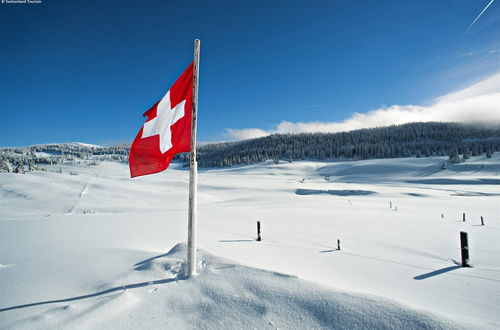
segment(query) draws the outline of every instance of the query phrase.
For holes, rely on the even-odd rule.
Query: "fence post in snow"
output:
[[[481,225],[484,226],[484,221],[483,216],[479,217],[481,218]]]
[[[390,202],[390,207],[392,210],[392,202]]]
[[[442,212],[441,217],[442,218],[444,219],[444,214]]]
[[[469,255],[468,240],[468,236],[466,232],[460,232],[461,255],[462,263],[462,267],[470,267],[469,262]]]
[[[337,250],[341,250],[340,245],[340,239],[337,239]]]
[[[463,213],[463,222],[467,221],[465,219],[465,213]]]
[[[261,230],[260,221],[257,221],[257,241],[261,241]]]

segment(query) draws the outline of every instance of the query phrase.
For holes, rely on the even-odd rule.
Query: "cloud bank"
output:
[[[402,124],[412,122],[442,121],[447,122],[474,122],[488,124],[500,124],[500,72],[466,88],[437,98],[433,104],[429,106],[407,105],[393,105],[388,107],[372,110],[366,113],[355,113],[344,121],[334,122],[297,122],[281,121],[274,129],[266,130],[255,128],[233,129],[226,129],[225,135],[232,140],[240,140],[260,137],[275,133],[335,132],[357,129]]]

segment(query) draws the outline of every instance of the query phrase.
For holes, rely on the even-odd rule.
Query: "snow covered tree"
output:
[[[459,163],[461,162],[457,147],[455,145],[450,151],[449,156],[450,162],[455,163]]]
[[[15,169],[14,172],[16,173],[23,174],[25,173],[24,164],[22,163],[18,163],[18,164]]]
[[[468,146],[466,145],[464,148],[463,155],[462,157],[463,161],[464,161],[470,158],[470,151]]]
[[[11,165],[8,160],[3,160],[1,161],[0,162],[0,173],[11,173],[13,170]]]
[[[37,170],[35,165],[34,160],[30,160],[28,163],[28,171],[35,171]]]

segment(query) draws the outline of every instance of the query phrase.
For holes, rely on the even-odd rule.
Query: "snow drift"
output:
[[[198,274],[193,278],[185,279],[185,265],[186,245],[180,242],[167,253],[138,262],[127,278],[116,281],[116,286],[89,294],[8,307],[0,309],[2,316],[8,313],[17,313],[21,318],[2,325],[8,328],[37,328],[60,327],[68,328],[133,329],[143,328],[147,324],[147,328],[204,329],[322,329],[326,328],[339,329],[455,329],[460,327],[453,321],[385,299],[370,295],[352,294],[336,291],[284,274],[260,270],[240,265],[199,249]]]

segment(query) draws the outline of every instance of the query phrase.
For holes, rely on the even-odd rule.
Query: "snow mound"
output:
[[[91,294],[0,309],[1,314],[17,312],[21,318],[5,326],[17,328],[76,327],[87,328],[123,329],[128,328],[137,329],[147,324],[149,328],[202,329],[363,329],[455,329],[460,327],[455,323],[432,313],[417,310],[384,298],[368,295],[346,293],[337,291],[283,274],[246,267],[199,249],[198,273],[194,278],[185,279],[185,266],[186,244],[176,244],[169,252],[136,263],[128,276],[120,280],[121,284]]]

